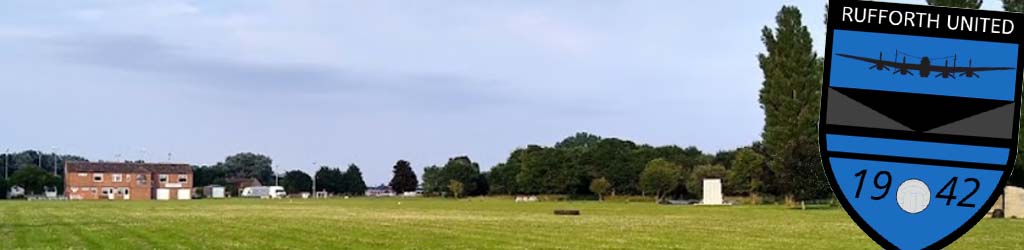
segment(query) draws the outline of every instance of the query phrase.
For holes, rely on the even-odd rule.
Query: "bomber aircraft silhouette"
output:
[[[953,66],[949,65],[948,56],[943,66],[937,65],[932,65],[930,57],[921,57],[919,64],[907,63],[907,57],[904,55],[901,62],[896,62],[900,52],[897,51],[892,61],[885,61],[881,51],[878,59],[856,56],[847,54],[837,53],[839,56],[866,62],[874,64],[868,68],[880,71],[885,70],[896,69],[892,74],[908,75],[912,75],[912,71],[918,71],[920,77],[925,78],[930,77],[932,72],[936,72],[935,78],[956,78],[957,75],[969,78],[981,78],[977,72],[985,71],[1004,70],[1015,69],[1012,67],[973,67],[973,61],[969,59],[969,65],[966,67],[959,67],[956,65],[957,59],[956,55],[953,56]]]

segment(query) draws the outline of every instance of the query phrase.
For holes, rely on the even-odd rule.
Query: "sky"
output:
[[[237,152],[256,152],[272,157],[278,171],[315,169],[314,164],[342,167],[353,162],[361,167],[368,185],[387,183],[396,160],[410,160],[419,174],[424,166],[443,164],[449,157],[468,155],[485,169],[505,160],[513,149],[531,144],[550,145],[579,131],[655,145],[697,146],[708,154],[745,145],[759,139],[764,117],[756,97],[763,78],[755,56],[764,50],[760,35],[784,4],[800,7],[820,55],[824,39],[824,0],[778,1],[307,1],[53,1],[13,0],[0,2],[0,105],[5,115],[0,122],[0,150],[19,151],[33,149],[78,155],[94,160],[142,159],[151,162],[180,162],[198,165],[214,164]],[[998,9],[999,1],[987,1],[985,8]]]

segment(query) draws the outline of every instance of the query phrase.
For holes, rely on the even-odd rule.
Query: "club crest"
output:
[[[938,249],[951,244],[984,217],[1000,194],[1005,181],[1010,174],[1016,153],[1021,89],[1020,45],[1024,38],[1014,27],[1015,21],[1024,27],[1024,19],[1019,14],[859,1],[832,1],[829,11],[819,135],[823,165],[833,191],[852,219],[878,244],[888,249]]]

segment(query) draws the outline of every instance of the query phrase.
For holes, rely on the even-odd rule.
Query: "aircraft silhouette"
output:
[[[932,72],[936,72],[935,78],[951,78],[955,79],[958,75],[962,77],[972,78],[981,78],[977,72],[984,71],[1004,70],[1015,69],[1012,67],[973,67],[973,60],[969,60],[969,67],[958,67],[956,64],[958,56],[954,55],[952,68],[950,67],[948,58],[943,66],[936,65],[932,65],[930,57],[922,57],[919,64],[907,63],[907,59],[904,55],[901,62],[897,62],[899,54],[895,54],[892,61],[887,61],[883,59],[883,53],[880,51],[878,59],[856,56],[847,54],[837,53],[839,56],[866,62],[871,63],[870,69],[881,71],[885,70],[896,69],[892,74],[908,75],[912,75],[912,71],[918,71],[920,77],[925,78],[930,77]]]

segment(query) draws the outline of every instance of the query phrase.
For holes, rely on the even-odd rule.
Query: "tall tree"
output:
[[[1004,10],[1010,12],[1024,12],[1024,0],[1004,0],[1002,1]]]
[[[393,191],[400,194],[402,193],[416,190],[419,183],[415,172],[413,171],[409,162],[404,160],[399,160],[393,168],[393,177],[389,183],[389,185]]]
[[[1024,141],[1020,141],[1017,146],[1017,153],[1013,171],[1010,177],[1007,181],[1007,185],[1022,187],[1024,187],[1024,161],[1024,145]],[[1003,0],[1003,9],[1009,12],[1017,12],[1019,13],[1024,12],[1024,0]],[[1018,132],[1018,137],[1024,139],[1024,129],[1020,129]],[[1024,124],[1024,109],[1022,109],[1020,117],[1022,126]]]
[[[228,177],[235,178],[255,178],[264,183],[273,183],[274,179],[272,166],[273,162],[271,158],[264,155],[246,152],[237,154],[227,157],[223,164],[226,169]]]
[[[305,192],[310,192],[312,185],[312,179],[309,175],[304,172],[300,170],[286,171],[282,180],[282,184],[285,189],[287,193],[291,194]]]
[[[463,184],[464,189],[464,193],[472,194],[478,192],[478,179],[480,175],[480,172],[478,163],[472,161],[468,156],[457,156],[459,157],[450,158],[442,169],[441,174],[443,181],[442,183],[447,183],[451,180],[456,180]]]
[[[732,161],[731,166],[725,179],[725,185],[728,192],[735,194],[756,194],[766,192],[764,179],[766,164],[764,156],[749,148],[744,148],[736,151],[734,159]]]
[[[361,171],[358,166],[354,164],[350,164],[347,169],[342,175],[342,183],[343,187],[340,192],[355,196],[360,196],[364,195],[367,189],[366,184],[363,178]]]
[[[668,193],[678,185],[679,177],[679,167],[668,161],[660,158],[651,161],[641,173],[639,183],[644,191],[654,194],[657,202],[661,202],[666,198]]]
[[[973,9],[978,9],[982,6],[983,0],[926,0],[928,5],[937,6],[951,7]]]
[[[339,194],[346,193],[344,181],[343,174],[341,170],[337,168],[331,168],[327,166],[322,166],[315,174],[317,191],[326,191],[330,193]]]
[[[442,174],[441,167],[434,165],[432,166],[424,167],[423,176],[423,181],[424,191],[429,193],[438,194],[446,192],[448,183],[445,181],[447,181]]]
[[[777,28],[773,29],[766,26],[762,31],[762,40],[765,44],[767,53],[758,55],[759,63],[764,75],[763,87],[760,92],[759,100],[765,113],[765,123],[762,135],[764,144],[767,149],[770,166],[777,176],[776,180],[781,190],[787,197],[802,200],[827,196],[829,192],[818,152],[817,127],[822,79],[822,68],[821,61],[813,49],[811,35],[801,21],[802,13],[794,6],[783,6],[776,17]]]

